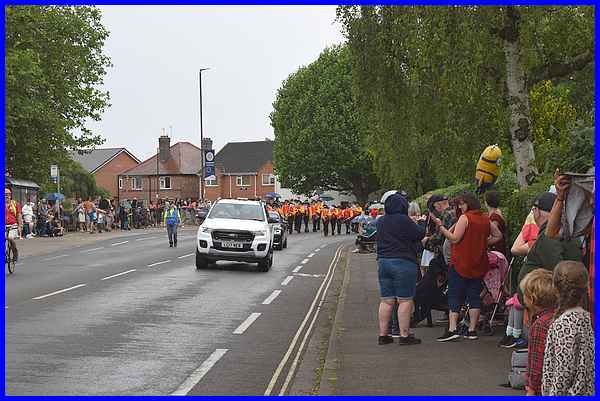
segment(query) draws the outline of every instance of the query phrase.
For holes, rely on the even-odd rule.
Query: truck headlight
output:
[[[251,232],[256,236],[258,237],[262,237],[266,236],[266,232],[265,230],[261,230],[259,231],[255,231]]]
[[[202,227],[201,230],[203,233],[210,233],[214,230],[212,228],[204,227]]]

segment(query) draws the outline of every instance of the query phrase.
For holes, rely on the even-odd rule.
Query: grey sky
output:
[[[213,138],[214,148],[218,150],[230,141],[259,140],[274,136],[268,118],[277,90],[285,78],[299,67],[314,61],[325,47],[343,41],[338,24],[334,24],[335,6],[294,7],[268,6],[106,6],[101,8],[105,25],[111,33],[105,48],[114,65],[106,77],[105,86],[110,92],[112,105],[104,114],[101,122],[88,124],[91,129],[107,139],[103,147],[126,147],[142,160],[152,155],[156,150],[161,128],[173,127],[172,143],[183,140],[199,145],[199,104],[198,71],[199,67],[211,67],[203,73],[203,109],[204,135]]]

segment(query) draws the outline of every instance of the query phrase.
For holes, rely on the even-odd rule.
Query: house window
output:
[[[171,184],[170,177],[166,176],[162,177],[160,177],[159,185],[161,190],[170,189],[171,189]]]
[[[270,185],[274,185],[275,183],[275,176],[272,174],[263,174],[262,177],[262,185],[265,186]]]
[[[214,175],[214,179],[205,179],[205,185],[208,186],[218,186],[216,175],[215,177]]]
[[[118,187],[119,189],[123,189],[123,178],[119,178],[118,181]]]
[[[133,177],[132,180],[132,189],[135,190],[142,190],[142,178],[140,177]]]
[[[237,176],[236,179],[236,185],[241,187],[250,186],[250,176]]]

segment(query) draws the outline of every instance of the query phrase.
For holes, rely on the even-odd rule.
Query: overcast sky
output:
[[[209,71],[203,72],[203,109],[204,137],[212,137],[215,150],[219,150],[228,142],[273,138],[273,131],[268,118],[277,91],[283,80],[300,67],[314,61],[325,47],[343,41],[339,25],[334,23],[336,7],[330,6],[132,6],[106,6],[101,8],[105,25],[110,32],[105,48],[114,65],[109,71],[105,80],[105,88],[110,92],[111,105],[99,123],[90,123],[89,127],[107,139],[103,147],[125,147],[142,160],[154,155],[162,127],[169,133],[172,125],[171,143],[184,140],[200,145],[198,69],[209,66]]]

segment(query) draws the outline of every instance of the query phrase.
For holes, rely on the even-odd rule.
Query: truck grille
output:
[[[213,240],[220,241],[232,241],[247,242],[251,243],[254,239],[254,233],[247,231],[225,230],[221,230],[217,231],[213,231],[212,236]]]

